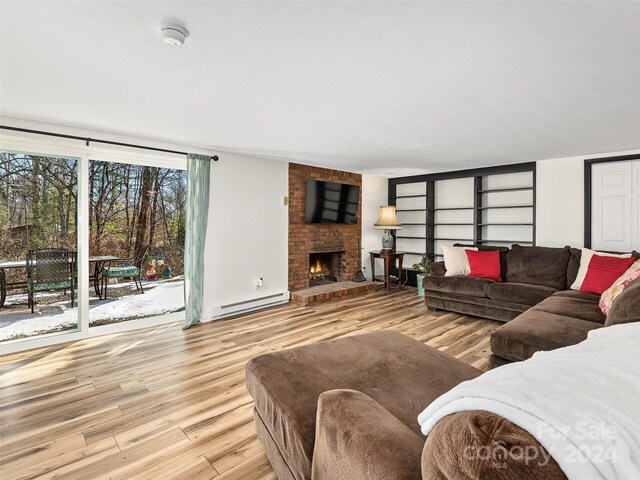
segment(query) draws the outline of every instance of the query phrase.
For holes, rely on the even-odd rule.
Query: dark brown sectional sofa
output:
[[[418,414],[435,399],[460,383],[477,377],[483,373],[462,361],[396,332],[384,331],[346,337],[260,355],[250,360],[246,367],[246,386],[254,401],[254,417],[256,433],[279,480],[432,480],[490,478],[496,480],[566,480],[566,476],[553,458],[547,462],[529,462],[526,455],[508,455],[497,464],[491,456],[478,457],[460,452],[485,450],[499,445],[506,450],[533,451],[549,457],[542,445],[528,432],[498,415],[482,410],[463,411],[446,416],[438,422],[425,440],[417,421]],[[444,277],[443,264],[434,264],[431,276],[424,280],[427,305],[509,321],[494,332],[491,340],[493,365],[530,358],[535,351],[552,349],[581,342],[590,330],[617,323],[640,321],[640,279],[630,284],[615,301],[606,319],[598,307],[598,296],[566,290],[577,274],[580,251],[567,248],[515,247],[501,250],[505,283],[464,277]]]
[[[424,278],[425,302],[430,310],[447,310],[507,322],[493,333],[490,341],[492,353],[490,360],[490,368],[504,364],[528,359],[537,351],[554,349],[578,343],[586,339],[589,331],[604,326],[605,322],[620,323],[631,321],[640,321],[640,282],[636,281],[633,289],[629,287],[616,301],[608,320],[598,306],[600,296],[568,289],[577,276],[580,263],[581,250],[571,248],[525,247],[513,244],[512,248],[481,246],[480,250],[500,250],[502,282],[463,276],[445,277],[444,261],[432,264],[430,276]]]

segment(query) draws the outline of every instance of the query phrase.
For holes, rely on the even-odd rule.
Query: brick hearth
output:
[[[303,290],[296,291],[291,293],[291,302],[305,306],[310,306],[316,304],[329,302],[333,300],[350,298],[372,292],[376,289],[376,285],[372,282],[338,282],[316,286]]]

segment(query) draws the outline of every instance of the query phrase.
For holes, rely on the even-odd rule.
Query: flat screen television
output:
[[[359,202],[359,187],[355,185],[342,184],[312,180],[307,180],[306,189],[306,198],[305,223],[310,224],[326,223],[335,224],[356,224]]]

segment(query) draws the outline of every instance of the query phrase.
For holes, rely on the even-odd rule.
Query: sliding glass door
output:
[[[53,333],[79,330],[78,313],[78,272],[77,268],[78,224],[78,173],[79,159],[8,151],[0,151],[0,342],[32,337]]]
[[[184,321],[184,255],[187,181],[186,160],[183,155],[140,152],[118,147],[79,146],[69,142],[23,136],[11,136],[2,134],[0,154],[0,350],[5,353],[103,334],[175,321]]]
[[[89,326],[93,327],[168,314],[184,310],[184,287],[183,264],[186,218],[186,171],[173,168],[161,168],[147,165],[96,160],[89,160],[89,269],[91,287],[89,291]]]

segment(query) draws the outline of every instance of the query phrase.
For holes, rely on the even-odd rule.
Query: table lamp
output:
[[[393,250],[393,238],[390,232],[392,230],[398,230],[403,228],[397,218],[395,206],[380,206],[380,214],[378,219],[374,225],[374,228],[384,230],[384,233],[382,239],[382,251],[386,251],[388,252]]]

